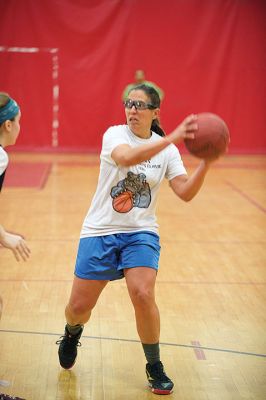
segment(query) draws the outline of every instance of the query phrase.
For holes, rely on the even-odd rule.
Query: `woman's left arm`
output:
[[[206,175],[209,169],[210,165],[212,161],[205,160],[201,160],[199,165],[193,173],[189,177],[186,175],[181,175],[174,178],[169,182],[172,189],[177,196],[184,201],[187,202],[193,199],[199,191],[203,184]]]

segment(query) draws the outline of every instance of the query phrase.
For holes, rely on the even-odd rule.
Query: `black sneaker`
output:
[[[146,373],[149,385],[151,389],[151,390],[154,394],[163,395],[167,395],[171,393],[172,393],[174,384],[173,383],[167,376],[165,373],[163,365],[160,360],[159,361],[152,365],[148,363],[147,365],[146,363]]]
[[[79,341],[80,338],[83,330],[82,326],[80,330],[76,335],[71,335],[68,330],[66,326],[65,328],[65,334],[55,343],[59,345],[59,347],[58,352],[60,365],[65,369],[70,369],[75,363],[75,362],[77,355],[77,347],[82,345]]]
[[[26,400],[24,399],[23,399],[19,397],[13,397],[9,395],[1,393],[0,394],[0,400]]]

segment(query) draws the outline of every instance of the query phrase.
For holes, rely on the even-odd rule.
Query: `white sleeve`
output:
[[[169,180],[170,180],[177,176],[182,175],[187,175],[187,172],[183,164],[179,151],[176,146],[172,144],[172,145],[168,146],[167,151],[168,149],[168,156],[167,154],[168,159],[168,163],[166,172],[165,177]]]
[[[1,146],[0,149],[0,174],[1,176],[7,167],[8,163],[9,159],[8,161],[8,156],[7,154]]]
[[[115,147],[116,147],[121,144],[129,144],[129,141],[124,131],[123,126],[115,126],[111,127],[104,133],[103,138],[101,156],[101,158],[112,163],[116,163],[111,159],[111,154]]]

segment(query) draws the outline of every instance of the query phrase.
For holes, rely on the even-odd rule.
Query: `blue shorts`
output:
[[[113,234],[104,236],[95,236],[80,239],[75,269],[75,275],[80,278],[94,280],[116,280],[124,277],[124,269],[136,267],[149,267],[158,270],[158,264],[160,252],[159,236],[153,232],[145,231],[140,231],[142,232]]]

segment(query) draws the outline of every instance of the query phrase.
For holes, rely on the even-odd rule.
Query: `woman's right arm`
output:
[[[165,137],[162,137],[161,140],[151,143],[138,146],[133,148],[127,144],[123,144],[119,145],[113,150],[111,155],[113,159],[117,165],[126,166],[130,166],[138,164],[142,162],[151,158],[172,143],[177,144],[181,142],[185,139],[189,139],[193,140],[194,136],[194,132],[198,129],[197,123],[196,122],[197,118],[195,115],[191,115],[186,117],[182,123],[170,134]]]

